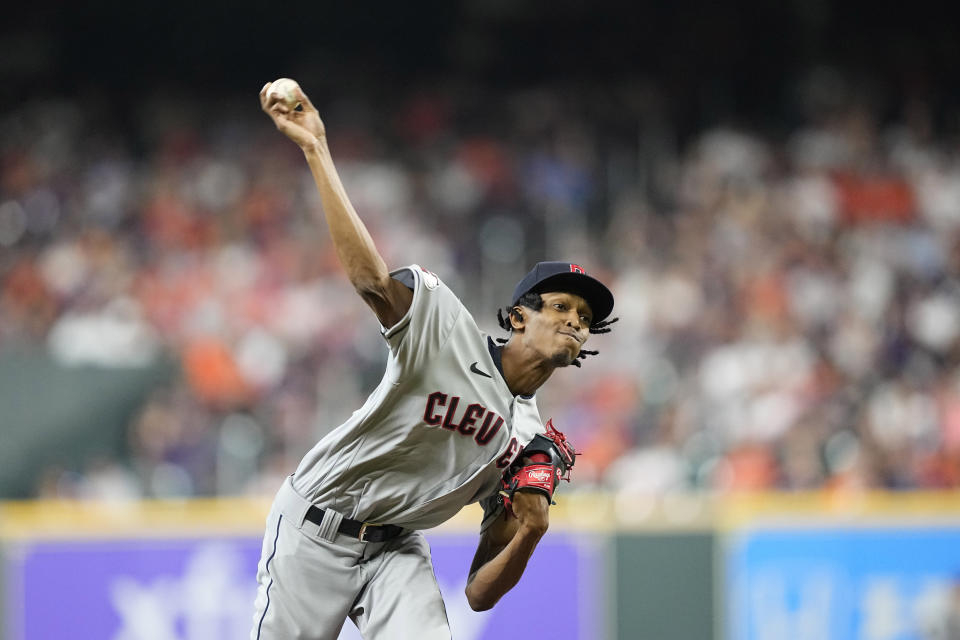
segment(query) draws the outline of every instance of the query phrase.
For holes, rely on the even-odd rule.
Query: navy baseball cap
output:
[[[581,296],[590,306],[593,316],[592,323],[604,320],[613,311],[614,299],[609,289],[598,280],[588,275],[582,267],[574,263],[553,261],[538,263],[516,286],[513,297],[513,306],[525,294],[531,292],[541,293],[548,292],[567,292]]]

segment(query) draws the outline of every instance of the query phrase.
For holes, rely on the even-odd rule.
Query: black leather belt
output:
[[[402,532],[404,528],[394,525],[384,525],[370,524],[346,518],[342,518],[338,532],[362,541],[373,542],[383,542],[396,537]],[[324,511],[313,504],[308,510],[305,519],[319,526],[323,522]]]

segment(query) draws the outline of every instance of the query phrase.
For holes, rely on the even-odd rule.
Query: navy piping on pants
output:
[[[277,542],[279,535],[279,531],[283,516],[281,514],[278,519],[277,529],[274,541],[274,546],[273,551],[265,564],[265,570],[269,576],[269,564],[275,555],[277,550]],[[272,575],[266,591],[267,600],[264,611],[258,624],[257,639],[259,640],[261,631],[262,624],[270,604],[270,599],[269,592],[273,582]]]

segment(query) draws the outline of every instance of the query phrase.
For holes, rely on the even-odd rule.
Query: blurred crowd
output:
[[[907,98],[891,118],[828,72],[808,85],[802,115],[771,129],[731,121],[680,134],[671,125],[668,108],[651,87],[548,87],[519,91],[457,87],[414,89],[390,101],[361,96],[315,95],[346,188],[390,266],[419,263],[441,276],[493,336],[503,336],[494,319],[518,279],[538,259],[566,259],[579,263],[614,289],[619,323],[588,345],[601,351],[580,369],[561,370],[538,395],[540,408],[581,450],[571,490],[601,488],[640,494],[704,491],[960,487],[960,147],[940,134],[930,104]],[[167,386],[154,390],[128,426],[128,456],[95,461],[79,472],[42,473],[35,495],[162,496],[272,493],[315,441],[359,407],[382,373],[386,350],[372,314],[349,287],[321,222],[318,199],[301,153],[262,116],[252,95],[229,98],[147,97],[121,116],[98,101],[37,101],[0,115],[0,346],[39,344],[63,363],[122,368],[144,366],[164,355],[176,357],[181,373]]]

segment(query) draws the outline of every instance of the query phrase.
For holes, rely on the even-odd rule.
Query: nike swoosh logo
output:
[[[492,376],[484,372],[477,367],[478,362],[473,362],[470,367],[470,371],[474,373],[488,378],[492,378]]]

